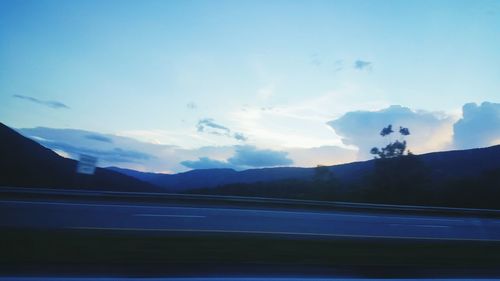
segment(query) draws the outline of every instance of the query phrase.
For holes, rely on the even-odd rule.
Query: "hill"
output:
[[[60,156],[51,150],[21,135],[4,124],[0,123],[0,186],[60,188],[75,189],[91,189],[125,191],[161,191],[161,189],[150,184],[128,176],[107,169],[97,168],[94,175],[90,176],[76,173],[77,161],[65,158]]]
[[[110,167],[109,169],[125,174],[164,188],[171,192],[181,192],[195,189],[216,187],[230,184],[268,182],[291,179],[302,180],[311,179],[315,174],[315,168],[301,168],[289,167],[254,169],[239,171],[228,169],[216,169],[194,170],[176,174],[144,173],[136,171],[114,167]],[[491,147],[465,150],[435,152],[416,156],[423,162],[430,172],[430,178],[435,182],[440,182],[480,175],[484,172],[500,168],[500,145]],[[327,167],[329,171],[343,184],[360,184],[374,170],[374,160],[355,162]]]

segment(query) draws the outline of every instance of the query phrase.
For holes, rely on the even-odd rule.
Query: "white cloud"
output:
[[[396,135],[390,135],[388,139],[383,138],[378,134],[382,128],[390,124],[397,128],[401,126],[409,128],[411,133],[407,138],[410,150],[416,153],[421,153],[446,149],[450,147],[452,138],[452,126],[454,118],[446,114],[438,112],[418,111],[414,111],[409,108],[395,105],[378,111],[355,111],[349,112],[337,119],[327,122],[342,138],[342,141],[347,145],[353,145],[359,148],[358,159],[367,159],[371,157],[369,152],[372,147],[385,146],[390,140],[399,137]]]
[[[97,156],[101,167],[116,166],[144,171],[174,173],[186,171],[191,168],[208,167],[231,167],[239,169],[245,169],[253,167],[261,167],[287,165],[302,166],[314,166],[318,164],[330,164],[349,161],[354,158],[348,156],[350,152],[338,147],[308,148],[296,148],[298,147],[274,149],[263,147],[230,145],[206,146],[193,148],[139,141],[133,138],[81,130],[44,128],[39,127],[28,129],[17,129],[20,133],[37,141],[43,145],[54,150],[61,156],[77,159],[80,153],[89,154]],[[148,137],[157,137],[157,133],[148,132]]]
[[[232,155],[235,150],[231,147],[200,147],[191,149],[173,145],[156,144],[148,142],[139,141],[133,138],[80,130],[58,129],[37,127],[30,129],[18,129],[20,133],[56,151],[61,155],[75,159],[77,159],[79,153],[92,154],[98,157],[100,166],[117,166],[144,171],[163,172],[179,172],[189,170],[184,166],[179,163],[189,159],[196,159],[201,156],[205,156],[217,159],[226,159]],[[109,142],[96,141],[87,137],[88,135],[99,136],[112,140]]]
[[[260,108],[253,107],[231,113],[230,118],[239,131],[243,131],[252,140],[251,144],[261,147],[267,147],[275,149],[299,147],[306,148],[328,145],[334,145],[343,146],[339,139],[329,127],[325,125],[327,118],[319,118],[305,115],[305,117],[291,113],[285,109],[277,107],[276,108],[263,110]]]
[[[277,149],[284,147],[289,148],[295,147],[308,148],[324,146],[337,146],[348,148],[328,125],[324,124],[344,112],[354,108],[372,109],[386,106],[386,102],[375,100],[366,100],[359,95],[361,89],[355,84],[347,83],[337,90],[330,91],[316,97],[289,104],[270,106],[246,106],[242,109],[232,111],[228,115],[231,128],[245,133],[252,140],[249,144]]]
[[[474,148],[500,144],[500,104],[498,103],[483,102],[481,105],[470,103],[464,105],[462,111],[462,118],[456,122],[453,128],[454,133],[453,138],[455,147],[461,149]]]

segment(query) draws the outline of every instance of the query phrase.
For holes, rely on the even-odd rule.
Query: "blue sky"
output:
[[[71,129],[133,139],[151,145],[175,147],[175,164],[136,162],[127,166],[145,170],[176,172],[190,168],[179,163],[203,159],[223,162],[225,166],[244,148],[259,155],[264,151],[286,152],[285,158],[275,164],[305,166],[337,163],[366,158],[364,151],[369,144],[362,140],[376,141],[359,132],[377,132],[381,123],[402,121],[390,113],[398,111],[394,104],[410,109],[402,120],[414,126],[414,150],[420,152],[494,144],[500,137],[496,121],[500,90],[500,1],[177,1],[4,1],[0,1],[0,121],[14,128],[45,127],[61,142],[63,137],[54,129]],[[473,134],[473,130],[455,135],[454,128],[464,129],[465,125],[454,126],[462,117],[462,106],[475,101],[480,111],[494,109],[490,115],[489,133],[479,140],[457,141],[457,136]],[[363,118],[352,131],[330,125],[355,111],[378,112],[382,117],[365,130],[363,126],[370,123]],[[96,141],[93,145],[82,140],[73,148],[102,148],[104,143]],[[486,100],[494,105],[480,107]],[[207,146],[218,153],[203,151]],[[124,150],[133,148],[109,146]]]

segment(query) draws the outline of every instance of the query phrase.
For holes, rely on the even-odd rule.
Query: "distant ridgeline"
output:
[[[60,156],[32,140],[26,138],[4,125],[0,123],[0,186],[91,189],[122,191],[187,192],[191,193],[291,198],[322,200],[452,206],[467,207],[500,208],[500,145],[485,148],[457,151],[438,152],[420,155],[410,155],[393,159],[380,159],[326,167],[308,168],[294,168],[290,167],[255,169],[236,171],[229,169],[218,169],[196,170],[172,175],[149,173],[117,168],[97,168],[93,176],[76,174],[77,162]]]
[[[97,168],[94,175],[90,176],[76,173],[77,161],[65,158],[60,156],[51,150],[42,146],[36,142],[21,135],[12,129],[0,123],[0,186],[27,187],[54,188],[83,189],[113,190],[132,191],[159,191],[160,188],[139,180],[107,169]]]
[[[457,151],[438,152],[419,155],[410,155],[392,159],[379,159],[318,168],[272,168],[237,171],[229,169],[215,169],[197,170],[171,175],[165,174],[145,173],[113,167],[109,168],[162,187],[171,192],[185,192],[199,194],[230,195],[308,199],[383,203],[495,208],[500,209],[500,166],[500,145],[490,147]]]

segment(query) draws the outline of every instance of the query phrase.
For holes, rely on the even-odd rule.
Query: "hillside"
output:
[[[42,146],[36,142],[25,137],[0,122],[0,186],[30,187],[90,189],[125,191],[161,191],[161,189],[132,177],[127,176],[107,169],[97,168],[94,175],[91,176],[78,174],[76,172],[77,161],[65,158],[60,156],[51,150]]]
[[[202,188],[211,188],[230,184],[267,182],[290,179],[311,179],[315,173],[315,168],[301,168],[289,167],[254,169],[239,171],[228,169],[216,169],[196,170],[175,174],[145,173],[132,170],[110,167],[109,169],[122,173],[165,188],[171,192],[179,192]],[[435,182],[447,181],[456,178],[477,176],[484,172],[500,168],[500,145],[490,147],[474,149],[428,153],[417,156],[430,171],[430,177]],[[340,182],[349,184],[362,182],[366,176],[374,169],[374,160],[355,162],[327,167]]]

